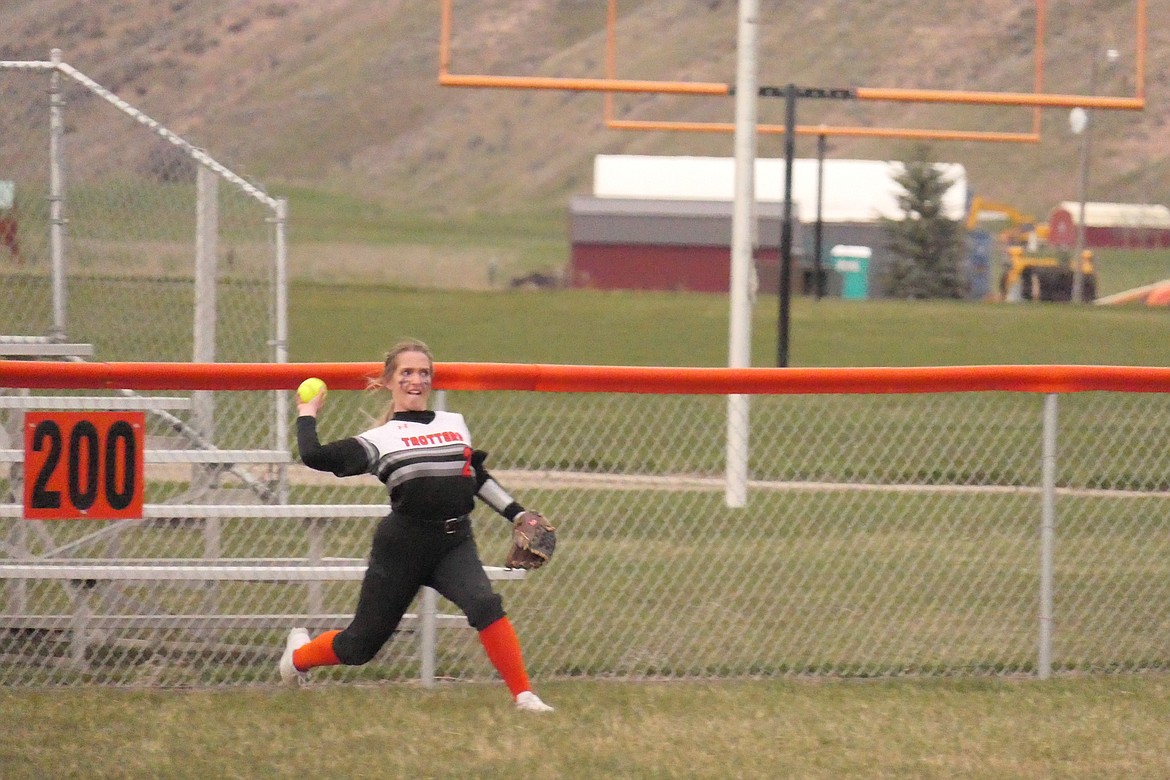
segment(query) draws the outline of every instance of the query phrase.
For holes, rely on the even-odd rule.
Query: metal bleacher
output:
[[[173,412],[193,409],[190,396],[147,396],[126,389],[87,395],[35,395],[23,388],[0,388],[0,465],[9,465],[7,496],[0,497],[0,523],[16,521],[0,539],[0,631],[40,631],[58,635],[70,646],[66,662],[84,670],[90,646],[116,633],[166,628],[202,633],[247,627],[285,629],[296,624],[318,629],[343,625],[349,616],[329,612],[321,604],[321,587],[328,582],[359,581],[365,572],[365,561],[324,557],[323,535],[331,518],[379,518],[387,512],[384,504],[295,504],[280,500],[284,492],[252,476],[243,466],[285,466],[293,461],[288,450],[218,449]],[[145,503],[141,519],[114,521],[79,539],[33,552],[23,518],[23,413],[32,410],[142,411],[163,418],[170,437],[146,437],[145,464],[192,464],[191,490],[164,503]],[[305,529],[307,555],[298,558],[224,557],[208,553],[199,559],[92,557],[95,542],[112,540],[125,531],[151,522],[203,528],[206,550],[218,550],[219,521],[242,518],[275,518],[301,522]],[[251,613],[221,612],[212,598],[202,612],[177,614],[145,608],[127,609],[119,589],[145,582],[164,586],[216,588],[216,583],[302,583],[308,588],[305,602],[277,612]],[[439,611],[437,593],[424,587],[417,613],[408,614],[402,625],[418,636],[421,683],[434,684],[437,627],[468,627],[464,617]],[[0,359],[80,361],[94,357],[93,345],[38,337],[0,336]],[[47,583],[63,592],[71,610],[38,608],[28,589],[32,583]],[[525,571],[485,566],[490,580],[524,580]],[[215,490],[216,475],[231,472],[245,484],[242,490]],[[197,486],[199,469],[212,478]]]

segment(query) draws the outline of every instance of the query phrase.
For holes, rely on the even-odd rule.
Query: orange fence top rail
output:
[[[1170,367],[1050,365],[1001,365],[977,366],[820,368],[731,368],[606,366],[451,362],[435,365],[435,387],[446,390],[672,394],[871,394],[977,392],[994,391],[1056,393],[1095,391],[1126,392],[1170,392]],[[0,361],[0,387],[49,389],[206,390],[294,390],[303,379],[315,375],[337,390],[363,390],[382,371],[382,363],[204,363],[63,363],[39,361]]]

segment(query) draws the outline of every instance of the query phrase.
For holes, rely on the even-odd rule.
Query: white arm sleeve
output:
[[[496,511],[501,514],[505,514],[505,510],[511,505],[516,503],[514,499],[494,479],[489,477],[478,490],[477,495]]]

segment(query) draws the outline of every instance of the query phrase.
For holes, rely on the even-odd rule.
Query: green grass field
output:
[[[1013,680],[847,681],[678,684],[555,683],[540,690],[559,710],[540,716],[511,712],[501,686],[469,685],[423,690],[407,685],[288,691],[107,691],[0,692],[0,704],[6,716],[6,739],[0,742],[0,767],[6,780],[138,778],[237,778],[253,780],[323,776],[338,778],[684,778],[711,779],[963,778],[974,780],[1130,778],[1156,780],[1170,776],[1170,681],[1163,676],[1034,682]]]
[[[293,362],[374,360],[403,335],[421,338],[433,347],[438,360],[618,365],[727,366],[729,303],[726,296],[695,293],[647,293],[570,290],[535,292],[421,292],[374,285],[296,285],[290,293],[290,358]],[[1019,305],[948,301],[899,302],[796,298],[792,303],[788,350],[791,366],[901,366],[1002,364],[1170,365],[1170,344],[1164,336],[1170,321],[1170,310],[1143,307],[1073,307],[1057,304]],[[759,299],[752,317],[752,365],[776,366],[778,333],[778,301],[774,296]]]

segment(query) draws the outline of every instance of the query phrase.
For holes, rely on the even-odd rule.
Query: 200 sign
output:
[[[144,414],[140,412],[29,412],[25,419],[25,454],[24,517],[28,519],[126,519],[142,517],[143,487]]]

